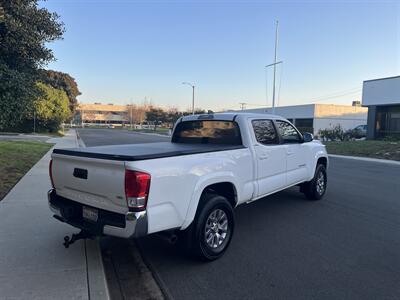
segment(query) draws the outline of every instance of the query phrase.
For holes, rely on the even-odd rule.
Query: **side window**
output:
[[[278,129],[279,133],[281,136],[284,143],[298,143],[302,141],[302,138],[296,129],[290,124],[284,121],[278,120],[276,122]]]
[[[254,120],[253,119],[252,124],[256,139],[259,143],[267,145],[273,144],[277,144],[278,142],[278,137],[273,124],[271,120]]]

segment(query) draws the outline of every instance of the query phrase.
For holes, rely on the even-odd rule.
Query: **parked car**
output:
[[[361,138],[366,137],[367,131],[367,125],[359,125],[354,128],[354,132],[355,138]]]
[[[49,192],[49,204],[57,219],[83,230],[83,237],[88,234],[117,236],[123,238],[132,238],[160,232],[165,236],[182,239],[188,250],[205,260],[213,260],[220,257],[227,249],[233,236],[235,225],[234,210],[238,205],[254,201],[297,184],[308,199],[319,200],[324,196],[327,185],[328,156],[324,145],[313,139],[311,134],[301,135],[294,125],[281,117],[269,115],[223,113],[224,114],[195,115],[180,118],[175,125],[170,142],[80,148],[76,149],[54,149],[50,166],[50,176],[53,187]]]

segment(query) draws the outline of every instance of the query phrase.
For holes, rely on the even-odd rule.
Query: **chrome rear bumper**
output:
[[[67,223],[77,228],[88,231],[96,235],[106,235],[124,238],[137,238],[148,234],[148,224],[147,213],[146,211],[136,212],[127,212],[125,215],[99,209],[95,207],[93,207],[99,211],[99,214],[97,222],[91,222],[87,221],[82,218],[82,207],[86,205],[57,195],[55,189],[51,189],[48,193],[49,206],[54,215],[57,220]]]

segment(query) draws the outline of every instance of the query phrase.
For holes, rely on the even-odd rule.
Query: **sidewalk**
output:
[[[78,241],[67,250],[62,244],[63,237],[79,231],[79,230],[54,219],[47,203],[47,192],[50,188],[50,183],[48,175],[48,166],[51,150],[17,183],[17,184],[0,203],[0,299],[108,299],[108,291],[99,248],[97,241]],[[57,148],[78,147],[75,130],[70,130],[64,138],[52,138],[48,142],[55,142]]]

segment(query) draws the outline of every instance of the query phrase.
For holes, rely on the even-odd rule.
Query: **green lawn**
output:
[[[326,142],[323,143],[326,145],[328,153],[332,154],[368,157],[395,160],[400,161],[400,141],[395,142],[372,140],[366,140],[362,141]]]
[[[58,130],[60,131],[49,133],[51,132],[37,132],[35,133],[31,132],[25,133],[27,132],[1,132],[0,130],[0,135],[16,135],[20,134],[33,135],[42,135],[52,137],[62,137],[65,135],[63,131],[62,133],[62,130]],[[67,128],[66,130],[68,130]]]
[[[53,145],[41,142],[4,141],[0,141],[0,202],[4,197],[25,173],[49,150]]]

